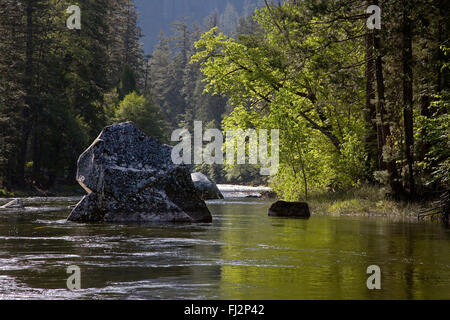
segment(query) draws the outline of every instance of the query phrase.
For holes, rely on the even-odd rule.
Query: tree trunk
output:
[[[430,144],[425,141],[428,134],[426,127],[423,127],[421,131],[420,145],[419,150],[420,148],[419,157],[420,161],[424,161],[425,158],[430,148]],[[421,112],[421,116],[422,116],[428,119],[430,116],[430,105],[431,100],[429,95],[423,95],[421,98],[420,108]]]
[[[385,101],[385,91],[383,69],[383,64],[381,50],[381,41],[379,32],[375,30],[374,45],[376,56],[375,62],[378,102],[377,116],[380,129],[378,133],[378,155],[382,166],[382,170],[386,169],[388,173],[388,183],[391,189],[391,196],[396,199],[403,197],[403,187],[399,180],[398,172],[396,166],[395,159],[384,159],[383,152],[384,147],[387,142],[387,138],[391,135],[389,123],[384,119],[388,118]],[[374,5],[378,5],[378,1],[374,0]]]
[[[368,32],[366,35],[366,65],[365,69],[366,85],[366,106],[364,114],[365,118],[366,129],[364,142],[367,155],[366,168],[369,182],[373,179],[372,175],[373,171],[381,169],[381,165],[378,160],[377,147],[377,132],[378,130],[376,122],[376,110],[375,99],[376,99],[374,87],[375,78],[374,74],[375,70],[374,49],[374,36],[373,32]]]
[[[413,168],[414,162],[413,150],[414,146],[413,115],[413,75],[412,64],[413,60],[412,49],[412,25],[408,13],[407,2],[403,0],[403,16],[402,45],[403,43],[402,52],[403,74],[403,104],[405,139],[405,154],[408,166],[408,181],[411,197],[415,197],[415,184]]]
[[[38,112],[35,112],[33,116],[33,139],[32,137],[33,145],[32,143],[33,149],[33,169],[32,176],[34,181],[39,182],[40,182],[41,176],[41,151],[39,125],[39,117]]]
[[[74,161],[72,162],[71,162],[68,169],[68,173],[65,179],[65,183],[69,185],[72,185],[76,184],[77,163]]]
[[[28,143],[31,130],[30,119],[30,110],[32,110],[33,98],[33,88],[32,90],[33,82],[33,0],[28,0],[26,3],[26,58],[24,78],[25,100],[25,106],[23,112],[23,118],[21,142],[18,164],[18,183],[20,188],[25,188],[25,167]]]

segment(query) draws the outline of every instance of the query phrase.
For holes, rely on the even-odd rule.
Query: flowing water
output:
[[[407,221],[395,221],[384,218],[313,216],[308,220],[274,218],[266,216],[269,203],[252,199],[226,199],[207,203],[213,215],[213,224],[151,225],[78,224],[64,221],[71,210],[62,208],[51,210],[28,210],[20,212],[0,212],[0,299],[450,299],[450,230],[436,224]],[[368,290],[366,269],[371,265],[378,265],[381,269],[381,290]],[[67,266],[78,265],[81,271],[81,290],[67,290]]]

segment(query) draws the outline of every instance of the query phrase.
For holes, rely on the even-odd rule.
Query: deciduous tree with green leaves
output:
[[[281,133],[280,148],[280,171],[272,181],[276,190],[286,198],[293,199],[307,194],[307,190],[322,189],[329,185],[347,186],[358,182],[364,169],[363,164],[365,155],[362,140],[364,125],[362,110],[364,103],[363,81],[364,77],[362,42],[357,40],[364,32],[360,30],[362,24],[356,24],[343,20],[338,29],[320,22],[327,17],[308,9],[304,4],[293,4],[287,3],[281,6],[269,6],[257,11],[255,18],[264,32],[235,39],[220,33],[216,27],[204,34],[196,44],[198,53],[192,58],[192,62],[200,62],[207,81],[206,91],[215,94],[227,94],[236,108],[224,121],[225,128],[279,128]]]

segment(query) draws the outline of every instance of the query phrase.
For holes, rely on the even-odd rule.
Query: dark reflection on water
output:
[[[253,200],[226,201],[208,203],[214,218],[213,224],[177,225],[143,225],[77,224],[64,222],[69,210],[54,212],[0,213],[0,299],[249,299],[450,299],[450,231],[438,225],[408,221],[399,222],[382,218],[313,216],[310,220],[280,219],[267,217],[268,204]],[[366,268],[373,264],[381,266],[382,275],[382,291],[369,291],[366,286]],[[66,267],[77,264],[81,270],[81,291],[66,290]]]

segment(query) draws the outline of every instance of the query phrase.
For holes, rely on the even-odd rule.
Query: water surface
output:
[[[71,210],[0,213],[0,299],[450,299],[450,230],[439,225],[412,221],[395,221],[384,218],[313,216],[308,220],[274,218],[267,216],[268,203],[251,199],[226,200],[207,203],[213,215],[213,224],[151,225],[78,224],[64,221]],[[366,289],[367,267],[374,264],[380,266],[382,274],[382,289],[374,291]],[[66,270],[72,264],[81,268],[81,290],[69,291],[66,286],[67,275]]]

